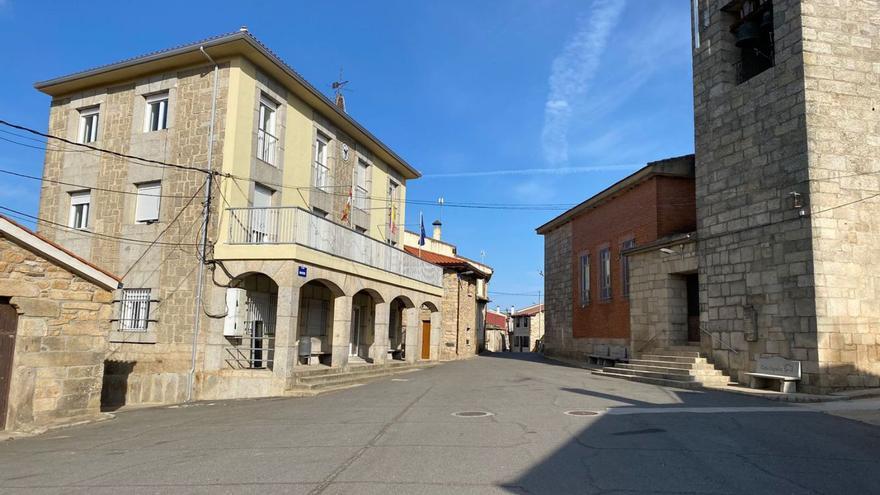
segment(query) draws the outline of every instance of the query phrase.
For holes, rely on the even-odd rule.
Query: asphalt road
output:
[[[359,494],[584,493],[880,493],[880,427],[801,407],[728,393],[684,391],[593,376],[583,370],[558,365],[536,358],[504,354],[444,365],[313,398],[272,399],[202,403],[188,407],[143,409],[120,413],[111,421],[57,430],[43,435],[0,443],[0,493],[77,493],[100,494],[141,493],[355,493]],[[455,417],[453,412],[490,411],[487,417]],[[602,412],[593,416],[565,415],[572,410]]]

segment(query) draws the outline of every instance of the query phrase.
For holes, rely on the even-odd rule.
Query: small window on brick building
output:
[[[582,254],[579,261],[580,265],[579,275],[580,303],[582,307],[587,306],[590,301],[590,256],[587,254]]]
[[[735,46],[740,49],[739,57],[735,64],[737,85],[754,77],[775,65],[774,28],[774,21],[772,0],[733,0],[721,9],[732,19],[730,30],[734,39]]]
[[[120,313],[120,330],[125,331],[146,331],[148,327],[150,303],[150,289],[123,289],[122,294]]]
[[[611,299],[612,295],[611,284],[611,259],[610,248],[607,247],[600,250],[599,255],[599,294],[600,299],[605,300]]]

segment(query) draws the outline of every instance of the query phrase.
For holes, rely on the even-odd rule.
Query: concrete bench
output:
[[[750,386],[753,388],[762,388],[763,382],[768,380],[777,381],[780,383],[779,391],[785,393],[796,393],[796,383],[801,380],[801,361],[788,360],[777,356],[775,357],[759,357],[757,361],[756,370],[752,372],[745,373],[752,378]]]
[[[613,366],[619,362],[627,362],[628,358],[624,355],[610,353],[608,354],[589,354],[587,357],[588,364],[595,364],[601,366]]]

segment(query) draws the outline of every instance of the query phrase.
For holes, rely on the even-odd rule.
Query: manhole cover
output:
[[[452,413],[453,416],[460,417],[484,417],[492,415],[492,413],[484,411],[464,411]]]
[[[599,414],[599,413],[595,411],[583,410],[572,410],[570,411],[565,411],[564,414],[572,416],[594,416]]]

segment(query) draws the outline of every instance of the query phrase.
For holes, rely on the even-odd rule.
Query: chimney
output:
[[[345,112],[345,100],[343,95],[341,92],[337,92],[335,100],[335,104],[338,108],[344,112]]]
[[[496,308],[495,312],[497,313],[501,313],[501,311],[500,306],[496,306]]]
[[[432,238],[435,240],[441,240],[442,228],[442,224],[440,220],[436,220],[432,223],[433,227],[433,233]]]

